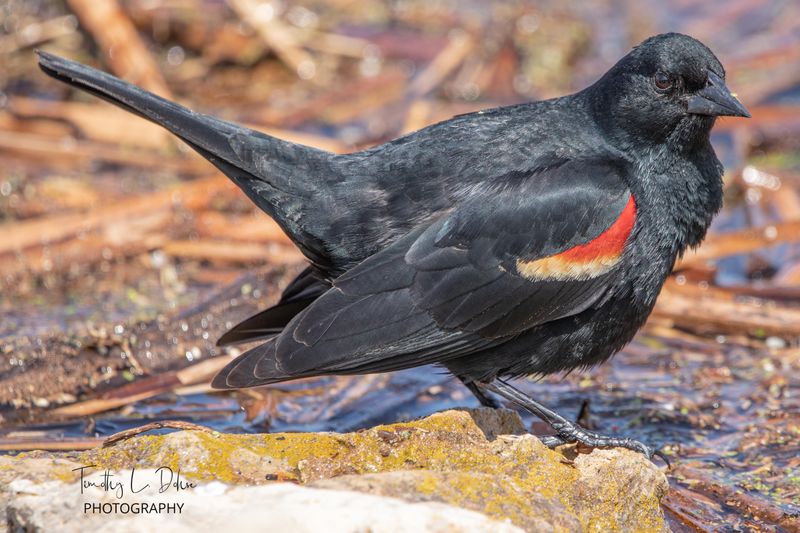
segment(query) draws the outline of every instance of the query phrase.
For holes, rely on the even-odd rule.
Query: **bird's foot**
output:
[[[634,439],[608,436],[599,434],[585,429],[574,423],[554,424],[553,428],[557,430],[557,435],[549,435],[539,437],[542,442],[551,449],[561,445],[571,443],[577,443],[590,448],[606,448],[621,447],[641,453],[650,459],[657,456],[661,458],[669,468],[670,462],[663,452]]]
[[[541,437],[542,442],[549,447],[553,448],[562,444],[576,442],[592,448],[599,447],[609,448],[614,447],[623,447],[643,454],[650,459],[656,456],[660,457],[669,466],[669,461],[663,452],[654,449],[634,439],[604,436],[585,429],[576,423],[572,422],[526,395],[517,389],[500,380],[496,380],[489,382],[475,382],[479,389],[493,392],[513,402],[545,421],[556,431],[556,435]]]

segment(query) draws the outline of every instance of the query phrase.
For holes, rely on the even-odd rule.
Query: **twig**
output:
[[[143,400],[175,389],[208,381],[232,359],[222,356],[204,360],[181,370],[167,372],[137,380],[106,393],[104,397],[91,399],[53,409],[50,413],[60,417],[77,417],[91,415],[111,410]]]
[[[145,432],[157,429],[169,429],[192,430],[213,434],[217,432],[210,428],[189,422],[173,420],[162,421],[152,422],[141,426],[116,433],[106,438],[102,443],[102,447],[109,447],[121,441],[129,439]]]
[[[164,139],[168,132],[161,127],[108,104],[90,104],[79,102],[58,102],[26,97],[14,96],[9,98],[6,109],[0,111],[0,127],[10,128],[9,120],[26,121],[43,120],[62,127],[56,131],[63,134],[63,122],[75,127],[87,138],[104,143],[100,146],[85,140],[67,139],[29,133],[18,140],[19,131],[15,127],[13,136],[9,136],[0,130],[0,148],[39,152],[51,150],[57,154],[69,150],[70,155],[83,156],[139,166],[184,169],[188,166],[193,169],[209,168],[197,158],[174,158],[165,156],[162,152],[125,149],[111,143],[118,143],[126,147],[161,149],[165,147]],[[346,150],[345,146],[337,140],[313,134],[255,124],[250,124],[249,128],[286,140],[338,153]],[[276,115],[279,123],[286,124],[286,113]],[[326,100],[324,107],[329,107],[336,100]]]
[[[31,221],[0,225],[3,238],[0,242],[0,254],[23,249],[32,246],[61,241],[80,233],[114,226],[126,219],[134,219],[170,208],[176,203],[182,203],[189,208],[196,208],[206,205],[220,192],[233,189],[233,185],[222,176],[215,176],[194,180],[172,188],[126,200],[94,209],[86,213],[61,215]]]
[[[712,235],[697,250],[686,255],[676,266],[676,270],[687,268],[707,261],[733,255],[746,253],[787,242],[800,241],[800,221],[791,221],[773,225],[722,234]]]
[[[58,137],[29,133],[0,131],[0,150],[7,150],[28,155],[34,158],[39,157],[48,160],[59,157],[91,161],[99,160],[145,168],[153,168],[193,173],[208,172],[209,166],[197,157],[170,157],[159,151],[130,147],[121,147],[115,144],[76,139],[71,137]]]
[[[94,399],[84,401],[56,408],[49,412],[58,417],[76,417],[87,416],[98,413],[108,411],[152,397],[169,389],[155,389],[137,394],[120,398]]]
[[[475,41],[468,33],[459,31],[453,34],[445,47],[428,66],[415,79],[410,87],[410,94],[417,96],[423,96],[436,88],[460,65],[473,49],[475,45]]]
[[[728,294],[726,299],[717,291],[696,291],[699,296],[689,296],[677,293],[665,287],[658,299],[653,315],[659,317],[668,318],[675,324],[693,330],[704,328],[739,333],[745,332],[763,335],[785,335],[794,337],[800,335],[800,309],[765,301],[755,303],[734,301]]]
[[[429,116],[433,107],[432,103],[428,100],[420,99],[416,99],[408,108],[405,122],[403,126],[402,133],[409,133],[421,129],[429,124]]]
[[[298,41],[302,42],[305,47],[329,54],[334,54],[357,58],[363,57],[365,48],[371,44],[370,41],[356,37],[348,36],[339,34],[316,31],[310,31],[299,28],[289,28]]]
[[[196,215],[197,230],[200,237],[217,237],[236,241],[275,242],[291,246],[292,242],[275,221],[265,215],[259,213],[258,217],[244,216],[230,217],[216,211],[205,211]]]
[[[84,136],[97,141],[119,143],[123,145],[159,149],[169,146],[165,141],[168,134],[163,128],[132,114],[105,103],[93,103],[54,101],[27,97],[13,96],[8,99],[6,110],[18,119],[47,119],[59,121],[66,121],[75,126]]]
[[[672,474],[676,476],[681,476],[685,483],[690,484],[693,490],[712,497],[741,512],[757,517],[764,521],[784,528],[788,531],[797,531],[800,526],[800,517],[790,515],[778,507],[761,498],[746,493],[731,486],[725,485],[717,482],[700,470],[680,465]]]
[[[253,243],[235,243],[205,239],[193,241],[168,241],[163,247],[163,251],[169,256],[225,263],[255,263],[290,264],[302,261],[303,257],[296,249],[275,244],[269,245],[264,245]]]
[[[697,508],[697,499],[705,499],[704,496],[688,489],[678,486],[671,486],[669,491],[661,502],[661,506],[675,518],[694,531],[701,533],[711,533],[714,529],[707,527],[700,518],[695,516]]]
[[[305,79],[315,79],[314,72],[316,64],[311,56],[298,45],[296,35],[280,21],[275,18],[272,12],[260,8],[265,5],[255,0],[228,0],[228,4],[243,22],[253,27],[262,39],[291,70]]]
[[[74,265],[88,266],[99,263],[112,257],[117,259],[135,256],[161,247],[167,240],[166,236],[159,233],[161,229],[166,227],[172,219],[169,212],[148,215],[134,222],[137,227],[129,227],[130,231],[88,236],[84,239],[74,239],[50,245],[21,250],[13,254],[0,254],[0,269],[9,281],[22,274],[39,274],[68,271]]]

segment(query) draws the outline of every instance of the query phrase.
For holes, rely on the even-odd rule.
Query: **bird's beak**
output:
[[[751,116],[746,109],[729,90],[722,79],[713,72],[709,71],[707,86],[688,99],[687,108],[688,113],[694,114],[716,116],[736,116],[750,118]]]

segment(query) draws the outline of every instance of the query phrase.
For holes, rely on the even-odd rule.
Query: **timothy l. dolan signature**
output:
[[[157,493],[178,492],[195,488],[198,484],[181,478],[180,468],[176,471],[169,467],[162,466],[143,475],[134,468],[130,471],[130,475],[121,476],[106,469],[100,472],[91,472],[97,465],[86,465],[72,470],[80,472],[80,487],[81,495],[96,490],[112,494],[121,500],[126,494],[139,494],[148,491],[157,491]]]

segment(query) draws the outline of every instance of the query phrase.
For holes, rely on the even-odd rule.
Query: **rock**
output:
[[[558,500],[546,497],[539,493],[522,490],[515,484],[491,474],[472,472],[438,472],[429,470],[388,472],[376,474],[350,475],[314,482],[311,486],[350,490],[400,498],[413,502],[430,501],[447,502],[504,517],[528,531],[581,531],[581,521]]]
[[[493,520],[479,513],[435,502],[411,503],[398,499],[347,491],[313,488],[284,483],[256,486],[228,486],[216,481],[192,491],[166,497],[152,491],[140,497],[128,494],[119,499],[110,493],[91,500],[100,509],[108,505],[109,513],[98,512],[84,513],[84,505],[87,501],[73,485],[58,481],[37,484],[25,480],[13,482],[10,487],[12,493],[7,515],[10,530],[77,532],[89,530],[123,532],[145,531],[184,532],[235,530],[239,532],[252,531],[358,533],[366,531],[377,533],[435,531],[461,533],[480,533],[488,531],[503,533],[522,533],[521,529],[511,524]],[[167,502],[174,507],[173,515],[140,513],[142,507]],[[146,470],[135,473],[141,478],[159,477],[154,471]],[[131,471],[116,473],[121,479],[129,479]]]
[[[424,529],[441,515],[438,510],[455,507],[480,513],[487,518],[507,522],[529,531],[574,530],[667,531],[659,503],[669,486],[661,470],[638,453],[623,449],[595,450],[587,454],[578,454],[572,445],[551,451],[527,433],[515,412],[486,409],[445,411],[414,422],[388,425],[348,434],[310,433],[239,435],[186,431],[160,436],[139,436],[119,443],[115,446],[68,454],[34,452],[13,457],[0,457],[0,489],[15,480],[30,479],[35,486],[51,479],[78,491],[78,465],[96,465],[83,473],[96,481],[104,470],[115,472],[114,479],[123,479],[118,472],[167,467],[198,487],[177,494],[193,502],[211,485],[268,485],[251,489],[264,492],[255,500],[273,494],[275,498],[310,498],[312,502],[320,494],[367,493],[379,499],[387,509],[397,509],[398,517],[387,524],[402,524],[401,516],[419,513],[419,519],[432,521],[412,525]],[[251,494],[242,487],[226,488],[225,497],[216,498],[214,511],[238,513],[233,494],[247,502]],[[379,520],[370,510],[379,503],[360,499],[347,507],[354,520]],[[34,519],[23,504],[25,493],[11,492],[9,508],[20,523]],[[355,522],[340,522],[335,506],[327,503],[318,510],[325,526],[355,527]],[[452,528],[464,527],[450,510],[443,520],[453,520]],[[308,509],[294,518],[311,527]],[[361,529],[380,530],[382,521],[366,527],[359,522]],[[99,488],[90,487],[95,500],[103,495]],[[184,513],[176,523],[189,520]],[[212,510],[201,505],[199,512]]]

